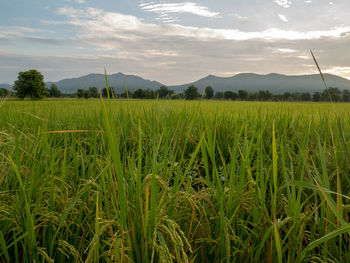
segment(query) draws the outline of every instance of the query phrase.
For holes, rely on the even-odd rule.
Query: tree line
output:
[[[341,91],[340,89],[332,87],[321,92],[315,92],[312,94],[308,92],[287,92],[280,94],[273,94],[268,90],[263,90],[256,92],[248,92],[244,90],[239,90],[238,92],[228,91],[220,92],[215,92],[211,86],[206,87],[203,94],[198,93],[198,88],[192,85],[187,88],[183,93],[178,93],[164,86],[160,87],[158,90],[142,89],[138,89],[133,92],[116,93],[113,87],[109,87],[110,98],[119,98],[150,99],[179,99],[194,100],[203,98],[205,99],[230,100],[253,101],[299,101],[330,102],[330,101],[337,102],[350,102],[350,90],[345,90]],[[98,93],[97,88],[93,87],[86,90],[79,89],[76,95],[79,98],[83,98],[98,97]],[[107,91],[105,87],[102,91],[102,96],[107,98]]]
[[[306,92],[286,92],[282,94],[274,94],[267,90],[263,90],[256,92],[248,92],[244,90],[240,90],[236,92],[231,91],[215,92],[211,86],[206,87],[201,95],[198,91],[198,88],[191,84],[183,93],[177,93],[165,86],[161,86],[158,90],[144,89],[138,89],[132,92],[125,91],[121,93],[117,93],[113,87],[105,88],[101,89],[101,95],[106,98],[123,98],[146,99],[184,99],[188,100],[205,99],[255,101],[313,101],[317,102],[321,101],[346,102],[350,102],[350,90],[345,90],[341,91],[339,88],[333,87],[326,89],[321,92],[316,92],[312,93]],[[65,94],[61,92],[55,84],[51,84],[50,88],[46,89],[43,75],[39,72],[34,70],[18,73],[18,78],[15,82],[13,87],[14,95],[22,99],[28,97],[33,100],[48,97],[56,98],[67,97],[86,99],[99,97],[99,90],[95,87],[91,87],[87,89],[78,89],[76,93],[72,94]],[[0,87],[0,97],[5,97],[10,95],[10,91]]]

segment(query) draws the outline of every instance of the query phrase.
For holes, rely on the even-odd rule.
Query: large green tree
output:
[[[23,72],[19,72],[18,77],[14,84],[14,89],[16,93],[16,94],[19,98],[24,99],[25,97],[29,97],[33,100],[37,99],[41,99],[45,97],[48,93],[48,91],[45,87],[44,78],[42,74],[38,71],[34,69],[31,70]]]
[[[184,93],[184,95],[186,100],[193,100],[197,99],[200,95],[199,95],[197,87],[196,87],[193,85],[192,85],[186,89]]]

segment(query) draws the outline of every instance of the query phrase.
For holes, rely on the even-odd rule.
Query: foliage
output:
[[[214,91],[212,87],[211,86],[207,86],[205,89],[205,95],[206,99],[212,99],[214,95]]]
[[[42,74],[36,70],[33,69],[28,71],[23,72],[19,72],[18,77],[18,78],[14,83],[14,90],[19,98],[23,99],[28,96],[33,100],[37,99],[41,99],[45,97],[48,93],[48,91],[45,87],[44,78]]]
[[[217,99],[223,99],[224,97],[224,92],[216,92],[214,98]]]
[[[311,94],[308,92],[286,92],[282,94],[273,94],[268,90],[263,90],[256,92],[247,92],[243,90],[240,90],[240,95],[232,91],[225,91],[223,92],[219,91],[214,93],[214,89],[209,86],[205,88],[204,94],[206,99],[217,99],[251,101],[300,101],[329,102],[331,97],[333,102],[350,102],[350,90],[344,90],[341,92],[338,88],[330,88],[329,90],[325,90],[321,92],[315,92]],[[127,91],[118,94],[112,87],[109,87],[109,92],[110,98],[119,98],[152,99],[170,99],[174,100],[179,99],[185,99],[186,97],[185,93],[176,93],[172,90],[162,85],[158,90],[144,89],[137,89],[135,92]],[[66,94],[56,95],[56,97],[70,97],[74,96],[80,98],[98,98],[99,94],[96,87],[91,87],[87,90],[81,89],[75,94]],[[102,92],[103,98],[108,98],[107,89],[103,87]],[[193,93],[193,99],[200,96],[197,88],[197,93]],[[56,92],[50,90],[50,97],[52,97],[51,93]]]
[[[111,98],[115,97],[113,98],[117,97],[117,95],[114,88],[113,87],[109,87],[108,90],[108,93],[106,88],[104,88],[102,90],[102,94],[103,98],[108,98],[108,94],[109,92],[109,97]]]
[[[52,83],[49,89],[49,97],[55,97],[57,98],[62,96],[62,93],[61,92],[56,85],[56,84],[53,83],[53,85]]]
[[[238,93],[240,99],[242,100],[246,100],[248,96],[248,92],[244,90],[239,90]]]
[[[9,91],[8,90],[4,88],[0,88],[0,97],[7,97],[9,95]]]
[[[89,91],[89,95],[94,98],[98,98],[99,96],[98,89],[95,87],[91,87],[87,90]]]
[[[185,99],[188,100],[193,100],[197,99],[200,95],[199,95],[197,87],[196,87],[193,85],[190,86],[185,90],[184,95]]]
[[[268,90],[264,91],[259,91],[258,93],[258,97],[257,95],[258,100],[265,101],[271,100],[273,98],[273,94]]]
[[[324,90],[321,96],[322,100],[325,101],[330,101],[337,102],[341,101],[342,94],[340,90],[337,88],[330,87],[332,88],[326,89]]]
[[[169,89],[165,86],[161,86],[157,91],[157,93],[160,99],[161,98],[169,98],[174,92],[173,90]]]
[[[350,91],[348,90],[343,90],[342,97],[342,101],[345,102],[350,102]]]
[[[236,100],[238,98],[238,94],[231,91],[225,91],[224,94],[224,98],[230,100]]]
[[[78,89],[77,92],[77,97],[80,98],[85,98],[87,93],[88,93],[86,90],[82,89]]]

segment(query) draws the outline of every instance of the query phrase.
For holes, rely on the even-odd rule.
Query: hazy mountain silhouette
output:
[[[312,93],[317,91],[321,91],[325,88],[322,82],[320,75],[316,74],[312,75],[300,75],[292,76],[273,73],[266,75],[261,75],[253,73],[244,73],[229,77],[219,77],[211,75],[194,82],[181,85],[168,86],[177,92],[182,92],[191,85],[195,85],[201,93],[206,86],[212,86],[215,92],[220,91],[232,91],[245,90],[249,92],[253,92],[261,90],[268,90],[274,94],[278,94],[286,92],[308,92]],[[161,82],[147,80],[134,75],[126,75],[122,73],[116,73],[118,74],[108,75],[108,82],[109,86],[114,87],[117,93],[125,92],[125,83],[127,83],[127,87],[129,91],[134,91],[139,88],[156,90],[163,85]],[[80,89],[86,89],[90,87],[96,87],[100,84],[103,89],[105,86],[105,78],[104,74],[91,74],[77,78],[64,79],[55,83],[63,93],[73,93]],[[329,87],[336,87],[340,89],[350,89],[350,80],[331,74],[324,74]],[[11,85],[3,84],[6,89],[12,89]],[[54,82],[48,82],[46,87],[48,87]]]
[[[277,94],[287,92],[309,92],[311,93],[324,90],[325,88],[320,76],[319,74],[309,75],[291,76],[272,73],[267,75],[262,75],[251,73],[243,73],[230,77],[219,77],[210,75],[195,82],[176,86],[168,87],[178,92],[184,91],[188,86],[193,85],[199,88],[199,91],[203,91],[206,86],[211,86],[216,91],[232,91],[236,92],[239,90],[244,90],[251,92],[262,90],[268,90],[273,93]],[[335,75],[325,74],[325,76],[328,87],[337,87],[340,89],[350,89],[350,80]]]
[[[125,82],[129,91],[133,91],[140,88],[145,89],[158,89],[162,84],[158,82],[154,81],[147,80],[137,76],[131,75],[126,75],[122,73],[118,73],[107,76],[108,80],[108,85],[114,88],[117,93],[124,92],[125,90]],[[47,82],[48,89],[52,83],[55,83],[60,90],[64,93],[73,93],[80,89],[87,89],[90,87],[97,87],[99,83],[102,89],[106,87],[104,74],[90,74],[78,78],[64,79],[57,82]]]

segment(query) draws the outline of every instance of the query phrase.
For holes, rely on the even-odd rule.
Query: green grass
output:
[[[0,108],[0,262],[271,262],[350,262],[350,173],[348,157],[350,134],[350,104],[288,103],[263,103],[200,101],[73,100],[49,100],[40,102],[23,101],[6,101]]]

